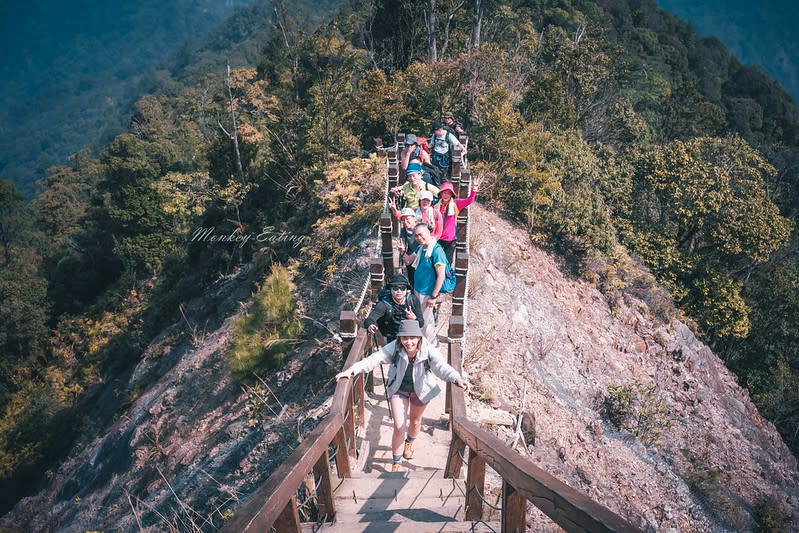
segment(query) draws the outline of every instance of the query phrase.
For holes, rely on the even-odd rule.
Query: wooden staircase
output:
[[[536,466],[468,418],[463,390],[446,384],[446,391],[431,402],[425,410],[413,460],[403,461],[403,472],[390,473],[392,426],[378,368],[370,381],[364,375],[338,381],[328,414],[258,489],[236,509],[234,517],[221,529],[221,533],[295,533],[323,531],[349,533],[490,531],[508,533],[525,532],[527,506],[532,503],[566,531],[588,533],[641,531],[624,519]],[[451,314],[444,335],[439,334],[440,348],[454,368],[462,368],[462,343],[465,338],[469,261],[468,238],[468,208],[461,209],[458,218],[458,238],[455,268],[459,278],[451,299]],[[396,265],[392,241],[398,225],[385,206],[380,222],[381,256],[370,263],[370,283],[373,297]],[[354,310],[343,310],[340,316],[340,332],[346,368],[373,352],[365,331],[357,329],[359,303]],[[483,501],[487,468],[491,468],[501,479],[501,501],[498,509]],[[460,197],[466,197],[472,179],[467,168],[461,171],[460,153],[453,158],[453,184]],[[405,137],[400,135],[399,144],[387,151],[387,191],[399,181],[397,154]],[[317,522],[302,522],[302,516],[319,515]],[[305,512],[311,503],[315,512]]]

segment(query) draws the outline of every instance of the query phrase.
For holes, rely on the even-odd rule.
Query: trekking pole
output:
[[[384,394],[388,405],[388,409],[390,417],[393,422],[393,415],[388,394],[385,375],[383,370],[382,363],[378,366],[380,366],[382,381],[384,388]],[[379,347],[375,333],[372,336],[372,341],[375,348],[379,349]]]

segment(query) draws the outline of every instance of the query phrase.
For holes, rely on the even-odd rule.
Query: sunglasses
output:
[[[406,286],[392,286],[391,289],[393,291],[404,291],[408,290],[408,287]]]

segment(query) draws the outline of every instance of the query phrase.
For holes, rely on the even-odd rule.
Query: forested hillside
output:
[[[688,25],[656,8],[654,1],[437,1],[421,6],[376,0],[348,2],[339,14],[309,31],[295,5],[276,2],[276,24],[260,44],[258,66],[199,75],[199,66],[185,65],[197,75],[137,101],[128,132],[113,139],[98,158],[79,153],[70,166],[53,169],[32,201],[26,204],[13,184],[4,180],[0,192],[0,350],[0,477],[4,511],[26,491],[44,483],[61,458],[84,447],[146,390],[153,376],[125,385],[143,351],[166,326],[182,321],[183,305],[209,285],[248,264],[258,272],[256,286],[271,287],[265,306],[283,309],[283,319],[263,318],[269,328],[286,322],[286,331],[272,331],[262,347],[236,355],[237,371],[245,382],[253,370],[279,366],[304,329],[287,319],[294,316],[288,282],[279,265],[299,258],[303,269],[322,280],[322,290],[335,290],[336,260],[345,252],[344,236],[376,218],[372,187],[349,179],[377,138],[390,139],[400,130],[428,135],[430,122],[447,109],[462,119],[476,148],[469,153],[471,167],[482,179],[487,196],[526,224],[536,242],[560,253],[573,272],[599,287],[611,303],[632,296],[645,301],[661,321],[675,317],[671,301],[627,271],[626,250],[643,261],[670,292],[681,314],[739,376],[765,416],[774,422],[795,454],[799,447],[799,266],[796,225],[799,112],[795,103],[759,69],[742,66],[715,38],[697,38]],[[299,251],[286,240],[242,238],[265,230],[271,234],[310,235]],[[196,241],[197,228],[212,228],[215,235],[242,236],[227,244]],[[200,326],[188,324],[177,336],[195,334]],[[242,339],[256,326],[241,326]]]
[[[43,0],[35,3],[5,2],[0,8],[0,47],[6,51],[0,63],[0,78],[3,82],[0,112],[0,175],[15,182],[28,199],[36,192],[35,181],[41,178],[49,166],[66,164],[69,156],[83,148],[100,149],[118,134],[126,131],[131,106],[137,99],[176,78],[181,79],[192,73],[182,69],[188,63],[204,72],[224,70],[226,60],[237,66],[253,64],[258,51],[258,42],[271,24],[271,9],[267,6],[244,7],[253,0],[142,0],[133,4]],[[246,25],[231,23],[218,27],[234,13],[248,21]]]

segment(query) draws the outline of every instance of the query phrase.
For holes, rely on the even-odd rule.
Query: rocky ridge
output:
[[[679,320],[661,323],[652,319],[645,302],[633,298],[611,304],[595,287],[564,274],[556,259],[531,243],[525,232],[480,206],[471,207],[472,222],[468,330],[465,365],[474,382],[473,411],[484,411],[486,402],[516,415],[526,397],[525,411],[535,419],[534,442],[522,449],[537,465],[648,531],[751,531],[757,507],[767,502],[780,510],[789,528],[799,530],[799,478],[796,461],[771,423],[762,418],[744,390],[719,358]],[[643,387],[653,387],[652,405],[662,409],[662,434],[655,444],[645,445],[630,432],[617,430],[602,414],[610,385],[630,385],[637,379]],[[534,512],[535,532],[553,527]],[[514,429],[501,424],[493,427],[502,437],[510,437]]]

